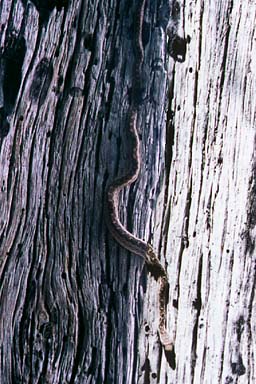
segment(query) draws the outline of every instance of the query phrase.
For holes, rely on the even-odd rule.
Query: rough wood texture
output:
[[[168,382],[183,383],[252,383],[256,382],[255,361],[256,344],[255,335],[255,283],[256,279],[255,248],[255,130],[256,116],[255,91],[256,77],[255,56],[256,40],[255,31],[256,11],[255,2],[229,1],[201,2],[187,2],[184,10],[184,32],[192,38],[187,48],[186,62],[171,68],[172,75],[171,106],[172,113],[170,130],[174,127],[171,168],[167,175],[168,187],[168,200],[165,220],[166,252],[170,282],[170,300],[177,308],[170,310],[169,327],[176,332],[177,371],[168,373]],[[166,382],[163,374],[161,382]]]
[[[168,328],[175,338],[176,370],[170,368],[161,350],[157,329],[157,283],[146,274],[142,260],[121,249],[110,236],[105,227],[103,217],[103,197],[106,184],[125,169],[130,156],[129,139],[126,133],[127,112],[130,104],[133,59],[133,20],[137,2],[118,1],[57,0],[53,1],[1,0],[0,5],[0,186],[0,287],[1,291],[0,322],[1,349],[0,383],[136,383],[255,383],[255,283],[256,279],[255,248],[255,174],[256,66],[255,5],[253,1],[175,2],[147,0],[143,28],[145,56],[141,86],[141,112],[139,118],[142,147],[143,167],[139,181],[123,194],[120,211],[123,221],[132,232],[153,244],[167,268],[170,280]],[[169,53],[168,86],[166,48]],[[170,43],[166,44],[167,23]]]

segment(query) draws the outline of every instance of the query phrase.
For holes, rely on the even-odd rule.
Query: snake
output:
[[[160,342],[164,349],[167,360],[173,369],[175,365],[175,360],[174,343],[166,328],[167,310],[167,295],[169,286],[167,273],[161,264],[152,246],[143,240],[137,237],[127,230],[121,222],[119,216],[119,203],[121,191],[135,182],[138,178],[141,168],[141,158],[140,141],[137,128],[138,114],[138,103],[137,98],[138,94],[144,55],[142,36],[143,19],[146,0],[140,0],[138,8],[134,20],[135,52],[135,57],[132,80],[132,98],[130,108],[128,114],[128,132],[132,150],[129,168],[124,175],[115,179],[107,186],[105,195],[104,212],[105,220],[107,228],[111,235],[120,246],[134,254],[143,258],[147,266],[147,269],[157,281],[159,284],[158,303],[159,309],[159,316],[158,327]]]

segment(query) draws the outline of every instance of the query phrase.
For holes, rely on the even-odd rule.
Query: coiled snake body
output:
[[[142,257],[145,261],[149,270],[159,283],[159,334],[161,343],[164,348],[166,356],[168,361],[173,358],[174,348],[172,340],[166,329],[166,313],[168,282],[168,278],[165,270],[158,259],[151,245],[131,234],[120,222],[118,210],[119,198],[120,191],[125,187],[130,185],[137,180],[141,166],[140,143],[137,130],[138,103],[136,99],[141,76],[141,69],[144,57],[144,53],[142,41],[142,28],[145,4],[146,0],[140,0],[139,9],[135,17],[135,61],[133,73],[132,100],[128,118],[129,139],[131,140],[132,148],[132,156],[129,169],[126,175],[116,179],[108,186],[105,198],[105,217],[108,230],[116,241],[124,248],[137,255]]]

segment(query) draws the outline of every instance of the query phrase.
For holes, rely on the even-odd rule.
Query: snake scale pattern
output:
[[[147,0],[140,0],[137,12],[134,19],[135,51],[135,61],[133,70],[132,93],[132,99],[128,119],[129,140],[131,141],[132,151],[131,160],[129,164],[129,169],[125,175],[116,179],[108,185],[106,192],[104,208],[104,214],[107,227],[113,238],[125,249],[141,257],[145,260],[148,270],[159,283],[159,297],[158,301],[159,309],[159,319],[158,328],[161,343],[164,349],[167,360],[171,367],[175,369],[175,358],[174,345],[172,340],[166,329],[166,308],[167,304],[168,280],[167,274],[156,255],[151,245],[136,237],[125,228],[120,221],[118,209],[119,201],[119,196],[122,189],[132,184],[137,180],[141,167],[140,142],[137,129],[138,103],[137,99],[138,89],[140,83],[144,53],[142,38],[142,32],[145,4]]]

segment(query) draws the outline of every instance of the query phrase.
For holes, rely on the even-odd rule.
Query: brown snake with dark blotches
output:
[[[133,89],[132,100],[128,120],[129,138],[132,143],[132,158],[130,164],[130,168],[126,175],[116,179],[108,186],[105,198],[105,217],[107,228],[115,240],[123,247],[129,251],[143,258],[147,265],[148,269],[160,284],[159,293],[159,334],[161,343],[164,348],[167,359],[170,363],[170,354],[174,354],[174,347],[173,342],[166,329],[166,314],[168,282],[167,274],[157,257],[151,245],[133,235],[121,224],[118,211],[119,197],[120,192],[123,188],[132,184],[137,180],[141,166],[140,143],[137,130],[137,123],[138,107],[135,94],[141,77],[141,69],[144,57],[144,53],[142,39],[142,29],[145,4],[146,0],[140,0],[139,9],[135,17],[135,60],[133,78]],[[172,367],[176,364],[171,362]],[[171,358],[173,360],[173,355]]]

